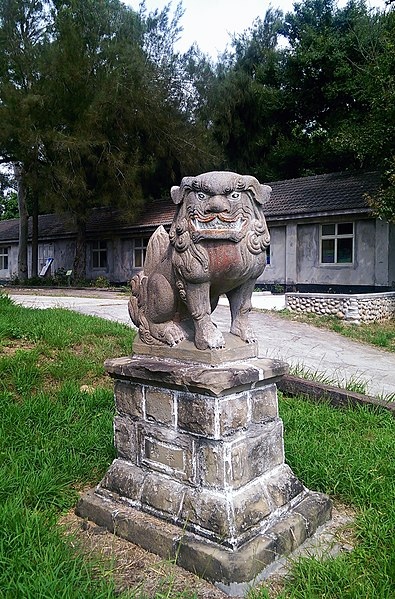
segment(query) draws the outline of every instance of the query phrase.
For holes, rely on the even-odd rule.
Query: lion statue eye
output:
[[[234,191],[230,193],[229,198],[232,200],[238,200],[240,198],[241,194],[240,192]]]
[[[207,198],[207,194],[206,194],[203,192],[197,192],[197,194],[196,194],[198,199],[201,200],[205,200]]]

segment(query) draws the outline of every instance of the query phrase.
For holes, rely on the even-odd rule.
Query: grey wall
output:
[[[348,285],[391,286],[395,281],[395,228],[380,220],[368,219],[355,220],[355,246],[354,263],[350,265],[319,265],[319,223],[303,224],[288,223],[288,225],[270,226],[271,244],[271,262],[257,282],[262,284],[315,285]],[[91,259],[91,243],[87,247],[87,279],[94,279],[101,276],[115,282],[128,282],[138,270],[133,267],[133,237],[128,238],[116,238],[107,240],[107,267],[102,269],[93,269]],[[52,275],[60,268],[72,269],[75,245],[73,240],[59,239],[45,244],[52,252],[54,260],[51,270]],[[11,279],[13,274],[17,273],[18,248],[16,243],[9,245],[9,272],[0,271],[0,279]],[[29,264],[31,249],[29,247]]]
[[[389,285],[395,289],[395,225],[390,227],[389,238],[388,256],[389,258],[389,273],[388,277],[389,281]]]
[[[376,229],[374,220],[360,220],[354,221],[355,231],[354,264],[320,264],[320,228],[319,223],[298,225],[298,237],[297,283],[302,284],[347,285],[376,285],[375,269],[376,257]],[[384,273],[382,272],[379,280],[384,280]],[[385,281],[378,284],[386,285]]]
[[[353,221],[355,225],[354,254],[354,264],[320,264],[320,223],[311,223],[301,224],[289,223],[285,226],[270,226],[271,242],[271,262],[257,282],[267,284],[286,283],[289,287],[294,284],[313,285],[352,285],[385,286],[390,285],[395,278],[395,228],[381,221],[372,219],[361,219]]]
[[[270,247],[271,261],[270,265],[267,265],[263,275],[258,279],[257,283],[268,284],[274,284],[279,283],[284,284],[285,280],[286,256],[286,226],[271,226],[269,229],[271,238]]]

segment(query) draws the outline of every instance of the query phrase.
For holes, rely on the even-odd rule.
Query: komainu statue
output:
[[[257,279],[264,270],[266,262],[266,248],[269,244],[270,239],[263,211],[263,203],[270,197],[271,187],[261,184],[253,176],[244,176],[230,172],[210,172],[194,177],[183,177],[180,186],[171,187],[171,198],[178,207],[168,235],[162,226],[158,227],[149,241],[143,270],[131,280],[132,293],[129,303],[129,315],[139,330],[141,340],[148,344],[164,343],[173,346],[187,337],[193,323],[194,343],[198,349],[221,348],[225,345],[223,336],[211,319],[211,314],[217,305],[220,294],[228,296],[231,313],[231,333],[252,344],[256,339],[248,321],[248,314],[251,309],[251,296]]]

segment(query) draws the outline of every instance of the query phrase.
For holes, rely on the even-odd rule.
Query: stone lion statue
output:
[[[129,303],[129,315],[138,328],[141,340],[149,345],[161,343],[174,346],[187,337],[192,325],[195,345],[198,349],[221,348],[225,345],[223,335],[211,320],[211,314],[217,305],[220,294],[227,294],[231,312],[231,323],[230,332],[249,344],[255,342],[256,338],[248,322],[248,314],[251,309],[251,296],[257,279],[264,270],[266,262],[266,248],[269,244],[270,238],[263,211],[263,204],[269,198],[271,190],[269,186],[260,184],[255,177],[228,172],[210,172],[194,177],[182,178],[181,185],[172,187],[171,196],[177,208],[169,234],[162,226],[158,227],[149,241],[143,270],[133,277],[131,284],[132,292]]]

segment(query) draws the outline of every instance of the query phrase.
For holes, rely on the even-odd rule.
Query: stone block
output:
[[[289,512],[268,530],[267,533],[275,542],[275,550],[278,555],[288,555],[305,541],[308,535],[306,522],[300,514],[295,512]]]
[[[75,511],[79,517],[93,521],[99,526],[102,526],[111,532],[114,532],[113,514],[111,509],[109,509],[109,504],[106,502],[92,489],[83,494],[78,501]]]
[[[190,487],[186,491],[180,515],[182,522],[185,522],[188,528],[197,531],[201,534],[218,542],[223,542],[226,546],[232,533],[232,525],[229,515],[229,503],[224,495],[219,493],[217,494]]]
[[[251,420],[256,423],[263,422],[269,419],[278,418],[278,408],[277,389],[275,384],[271,384],[257,389],[253,389],[250,391],[251,409]]]
[[[173,424],[174,418],[174,405],[173,393],[172,391],[150,386],[145,386],[145,408],[146,418],[153,420],[156,422],[170,425]]]
[[[196,476],[194,462],[195,446],[195,442],[193,437],[153,423],[143,422],[145,423],[137,423],[137,431],[138,445],[140,450],[139,463],[143,466],[150,470],[154,470],[168,475],[178,480],[184,481],[195,482]]]
[[[115,404],[117,412],[128,415],[133,418],[142,418],[143,414],[143,389],[142,385],[120,380],[115,380],[114,385]]]
[[[282,421],[278,419],[277,420],[262,424],[256,425],[248,430],[248,434],[244,435],[241,439],[233,442],[228,445],[225,442],[225,451],[227,454],[225,461],[226,483],[233,488],[239,488],[284,462],[282,427]]]
[[[278,419],[252,426],[240,436],[226,437],[220,441],[200,439],[198,449],[198,469],[197,478],[203,486],[218,489],[232,488],[237,489],[243,486],[283,463],[284,459],[282,429],[282,421]]]
[[[162,475],[154,473],[148,473],[145,477],[141,493],[141,500],[142,508],[145,509],[148,507],[159,512],[164,517],[169,517],[172,519],[179,514],[184,495],[184,486],[176,481]]]
[[[218,411],[218,401],[216,398],[196,393],[184,393],[182,392],[177,394],[177,426],[182,430],[198,435],[210,438],[214,438],[218,437],[218,431],[216,415]]]
[[[118,457],[129,460],[133,463],[137,463],[137,456],[138,454],[136,444],[136,436],[135,423],[127,416],[120,416],[118,415],[114,417],[114,443]]]
[[[251,358],[256,358],[258,353],[258,348],[257,344],[250,344],[243,341],[238,337],[230,333],[223,333],[225,341],[225,347],[212,349],[208,348],[204,350],[197,349],[193,341],[186,338],[175,346],[169,346],[165,344],[157,344],[149,345],[140,340],[140,336],[136,335],[133,345],[133,353],[141,355],[174,359],[197,363],[201,362],[212,366],[219,365],[225,362],[234,361],[247,360]],[[194,331],[190,330],[191,338]]]
[[[121,509],[114,511],[114,533],[119,536],[134,543],[147,550],[160,555],[165,559],[174,559],[175,552],[179,539],[181,531],[178,529],[162,520],[158,521],[158,519],[154,516],[134,510],[131,518],[131,509]]]
[[[141,492],[145,476],[145,472],[140,468],[122,460],[118,459],[114,460],[100,484],[98,490],[99,494],[101,489],[107,490],[124,498],[139,502],[141,497]]]
[[[198,469],[197,473],[198,481],[202,486],[217,489],[225,489],[225,457],[224,442],[211,442],[208,440],[202,440],[199,445],[198,454]]]
[[[187,570],[195,573],[214,583],[231,596],[244,596],[250,585],[265,568],[272,563],[276,555],[275,550],[275,541],[267,536],[261,535],[242,546],[239,550],[233,551],[223,547],[205,542],[200,539],[187,536],[181,538],[177,551],[177,564]]]
[[[252,387],[261,386],[271,380],[282,376],[288,372],[288,366],[284,362],[267,358],[252,359],[244,362],[233,362],[210,367],[192,362],[164,358],[160,359],[152,356],[133,355],[135,356],[105,360],[105,369],[113,378],[154,385],[166,388],[175,388],[181,391],[187,390],[193,393],[201,393],[205,395],[220,396],[236,392],[248,390]]]
[[[308,534],[309,536],[315,532],[315,530],[325,522],[331,518],[332,512],[332,503],[330,499],[327,495],[321,493],[317,493],[309,491],[307,497],[295,507],[294,511],[302,516],[306,523]]]
[[[294,474],[288,465],[284,464],[279,468],[269,477],[265,479],[265,487],[266,493],[273,510],[283,506],[293,499],[304,490],[304,486]]]
[[[234,519],[234,524],[237,535],[241,535],[251,529],[257,526],[264,518],[270,514],[270,507],[263,490],[262,484],[259,482],[254,484],[249,485],[234,493],[232,499]]]
[[[221,436],[226,436],[247,428],[249,423],[249,410],[247,393],[240,393],[232,396],[224,397],[219,400],[219,431]]]

